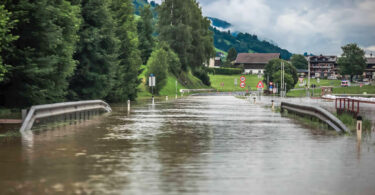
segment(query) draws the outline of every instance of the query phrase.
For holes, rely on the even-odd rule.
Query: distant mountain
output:
[[[150,4],[154,15],[155,16],[157,15],[155,11],[153,10],[159,5],[154,1],[150,1],[150,2],[147,0],[133,0],[134,7],[134,11],[136,15],[140,15],[140,9],[144,7],[145,5]]]
[[[248,33],[239,33],[236,35],[234,35],[229,32],[225,32],[221,31],[216,28],[212,27],[211,29],[214,33],[214,43],[215,47],[221,50],[226,51],[233,47],[237,50],[238,53],[280,53],[282,59],[289,60],[292,55],[288,50],[279,47],[267,41],[263,40],[263,41],[258,39],[257,35],[252,35]]]
[[[213,26],[217,28],[227,29],[231,27],[232,25],[229,23],[223,20],[217,18],[211,17],[206,17],[210,20],[211,20],[212,27]]]

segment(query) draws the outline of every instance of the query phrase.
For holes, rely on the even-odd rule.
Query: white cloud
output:
[[[365,46],[375,45],[375,1],[369,0],[309,0],[305,1],[293,0],[280,1],[276,0],[218,0],[214,1],[204,0],[200,0],[205,15],[221,18],[233,24],[235,29],[240,31],[247,32],[272,40],[282,47],[296,53],[311,52],[317,54],[337,54],[341,53],[341,46],[346,44],[355,42]]]

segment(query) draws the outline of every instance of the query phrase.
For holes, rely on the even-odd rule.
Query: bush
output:
[[[211,84],[210,79],[208,75],[206,70],[202,68],[197,69],[193,70],[193,75],[200,79],[205,85],[210,86]]]
[[[209,68],[208,72],[212,73],[212,74],[229,75],[237,75],[242,73],[243,72],[242,69],[238,68]]]

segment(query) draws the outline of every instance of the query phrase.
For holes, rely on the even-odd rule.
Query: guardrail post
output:
[[[21,110],[22,114],[22,121],[24,121],[27,115],[28,110],[27,109],[23,109]]]
[[[357,118],[357,139],[360,140],[361,140],[362,134],[362,118],[363,117],[359,116]]]
[[[271,100],[272,104],[272,110],[274,110],[274,100]]]
[[[129,113],[131,108],[131,106],[130,108],[131,104],[131,101],[129,99],[127,102],[127,109]]]
[[[254,97],[253,96],[254,104],[256,104],[256,98]]]
[[[168,101],[168,96],[166,96],[166,101]]]

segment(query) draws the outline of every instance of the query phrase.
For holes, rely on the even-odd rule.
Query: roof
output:
[[[235,63],[238,64],[257,64],[261,63],[262,64],[266,64],[271,60],[276,58],[280,58],[280,53],[239,53],[237,56]]]
[[[297,69],[297,72],[300,73],[308,73],[308,70],[306,69]]]
[[[373,58],[366,58],[367,60],[367,64],[375,64],[375,57],[371,57]]]

